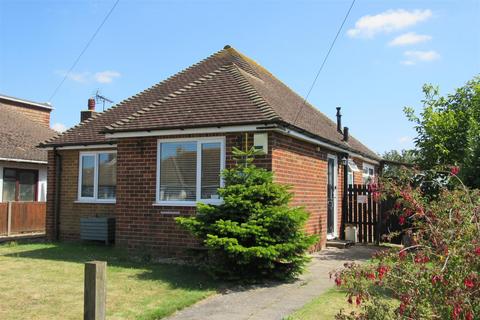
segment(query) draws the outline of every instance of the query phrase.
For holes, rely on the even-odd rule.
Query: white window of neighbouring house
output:
[[[357,166],[353,160],[349,159],[348,162],[348,185],[353,185],[354,183],[354,172],[356,172],[360,171]]]
[[[84,152],[80,153],[79,172],[79,180],[78,201],[114,202],[116,197],[116,172],[117,156],[115,151],[102,151],[98,152]]]
[[[374,166],[370,164],[366,163],[363,163],[363,174],[362,176],[363,184],[367,184],[373,182],[375,174],[374,173]]]
[[[159,140],[158,145],[157,182],[157,203],[168,205],[194,205],[198,201],[210,203],[219,203],[220,201],[217,191],[221,186],[221,172],[225,166],[224,147],[224,139],[214,139],[208,138],[200,139],[196,138],[194,139],[183,139]]]

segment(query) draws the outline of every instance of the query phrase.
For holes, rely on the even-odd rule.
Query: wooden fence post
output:
[[[105,320],[106,316],[106,261],[93,261],[85,263],[84,301],[84,320]]]
[[[8,202],[7,215],[7,236],[9,236],[11,235],[11,231],[12,213],[12,202],[10,201]]]

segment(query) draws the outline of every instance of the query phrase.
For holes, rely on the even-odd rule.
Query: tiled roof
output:
[[[31,120],[20,113],[10,109],[4,108],[0,108],[1,115],[0,118],[0,158],[34,161],[47,161],[47,151],[36,147],[41,142],[51,138],[58,134],[58,133],[45,126]]]
[[[358,152],[371,158],[378,159],[377,155],[353,137],[347,143],[343,141],[343,135],[337,132],[335,123],[308,103],[304,104],[303,99],[261,66],[232,48],[228,46],[222,50],[158,84],[128,99],[69,130],[59,137],[47,142],[46,145],[59,145],[105,143],[113,142],[105,138],[104,132],[113,132],[151,130],[228,125],[277,123],[290,126],[304,131],[329,143]]]

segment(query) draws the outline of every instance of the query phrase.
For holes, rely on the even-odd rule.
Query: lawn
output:
[[[348,313],[358,308],[348,303],[345,291],[333,287],[321,295],[314,299],[299,310],[285,319],[286,320],[316,320],[321,319],[323,320],[334,319],[336,314],[343,308]]]
[[[187,306],[216,292],[217,284],[195,268],[172,265],[134,262],[123,250],[103,246],[72,244],[8,244],[0,245],[0,319],[81,319],[83,315],[83,282],[84,262],[92,260],[107,260],[107,319],[159,319]]]

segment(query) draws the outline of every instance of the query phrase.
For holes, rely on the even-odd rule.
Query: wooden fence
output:
[[[371,191],[367,185],[349,185],[348,190],[348,195],[346,219],[345,224],[357,227],[358,241],[362,243],[378,243],[379,239],[379,229],[378,205],[373,196]]]
[[[45,232],[46,204],[45,202],[10,202],[6,203],[0,203],[0,235],[5,236],[16,235],[26,233],[30,233]]]

